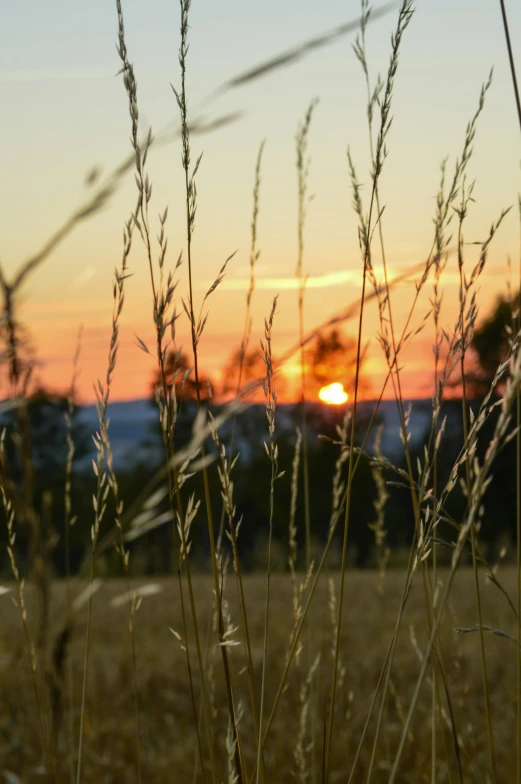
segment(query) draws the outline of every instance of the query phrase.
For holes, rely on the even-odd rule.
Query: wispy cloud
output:
[[[345,283],[355,283],[360,276],[359,271],[335,271],[323,275],[313,276],[308,276],[306,284],[307,288],[323,288]],[[299,281],[294,275],[290,277],[257,277],[255,281],[255,288],[260,289],[279,290],[296,289],[300,286]],[[250,283],[249,278],[240,278],[236,279],[225,279],[221,284],[221,288],[228,290],[248,290]],[[201,287],[205,287],[209,284],[205,282]]]
[[[355,269],[333,271],[319,275],[309,275],[306,280],[306,288],[327,288],[344,284],[362,286],[362,267]],[[277,291],[298,289],[300,284],[295,276],[280,277],[258,276],[255,280],[255,289]],[[399,278],[399,282],[407,284],[416,279],[423,271],[424,262],[406,270],[399,266],[387,265],[387,273],[390,281]],[[247,291],[250,285],[249,277],[224,279],[220,285],[220,290],[237,291]],[[444,285],[459,285],[460,281],[458,270],[445,270],[443,274]],[[498,278],[505,277],[509,270],[504,266],[489,267],[488,274]],[[383,284],[384,278],[383,266],[375,263],[374,270],[377,281]],[[212,284],[209,280],[200,281],[199,288],[206,289]],[[471,270],[473,265],[469,263],[467,270]]]
[[[92,264],[83,269],[72,285],[70,290],[76,291],[80,289],[92,279],[96,274],[97,270]]]
[[[306,278],[306,288],[326,288],[346,284],[361,286],[362,282],[362,269],[354,270],[342,270],[329,272],[321,275],[311,275]],[[300,284],[298,279],[294,276],[286,277],[257,277],[255,281],[255,289],[264,289],[277,291],[298,289]],[[247,290],[250,284],[249,278],[238,278],[234,279],[225,279],[219,287],[230,291]],[[392,277],[399,274],[400,270],[388,267],[388,274]],[[206,288],[210,285],[208,280],[200,283],[200,288]],[[378,279],[382,270],[375,266],[375,272]]]

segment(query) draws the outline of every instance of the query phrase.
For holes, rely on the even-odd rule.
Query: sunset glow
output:
[[[341,405],[347,402],[349,396],[341,383],[335,382],[321,388],[318,394],[321,401],[329,405]]]
[[[232,0],[217,13],[211,0],[193,3],[190,96],[193,161],[205,150],[197,178],[197,225],[193,250],[194,306],[198,313],[203,301],[208,320],[198,346],[201,369],[212,381],[216,402],[233,393],[229,357],[241,346],[248,302],[252,346],[258,347],[274,297],[279,295],[273,339],[274,356],[285,356],[276,383],[281,404],[300,400],[299,276],[295,274],[297,185],[294,154],[295,134],[312,97],[320,97],[309,136],[309,196],[313,195],[304,227],[305,335],[326,324],[339,329],[351,352],[312,357],[312,343],[305,370],[308,397],[334,406],[349,403],[338,381],[351,390],[363,280],[357,217],[349,205],[347,144],[366,192],[370,194],[365,77],[351,48],[358,32],[346,33],[345,44],[306,50],[307,54],[244,83],[234,77],[311,39],[352,19],[346,3],[330,2],[319,7],[297,2],[258,4],[253,38],[251,5]],[[111,3],[90,3],[87,26],[82,3],[32,3],[30,15],[23,3],[10,3],[10,30],[0,54],[4,146],[11,152],[3,163],[0,209],[5,225],[2,235],[2,270],[8,282],[15,280],[25,262],[52,248],[25,279],[15,303],[28,348],[37,361],[31,382],[62,396],[68,394],[80,326],[82,330],[77,395],[82,404],[94,403],[97,380],[105,378],[111,337],[113,274],[121,255],[121,229],[136,198],[135,174],[125,164],[130,155],[128,101],[114,44],[119,33]],[[401,333],[409,314],[413,331],[430,308],[430,280],[415,297],[431,247],[440,160],[449,155],[447,178],[459,155],[467,122],[475,112],[482,82],[494,62],[494,81],[480,117],[470,176],[477,183],[465,225],[465,262],[472,271],[489,227],[503,205],[516,204],[519,185],[519,129],[512,117],[511,77],[501,21],[493,4],[442,1],[419,4],[401,63],[381,196],[386,211],[379,222],[386,248],[386,271],[377,252],[372,269],[379,284],[389,278],[396,332]],[[188,264],[175,266],[181,252],[186,261],[185,199],[177,109],[168,85],[181,77],[171,47],[179,38],[178,4],[152,0],[130,3],[125,26],[139,84],[140,138],[152,127],[155,141],[147,161],[154,194],[150,207],[152,237],[167,204],[165,278],[172,272],[176,285],[176,345],[190,352],[192,328],[180,301],[189,297]],[[138,236],[130,251],[111,400],[130,400],[149,396],[155,366],[153,357],[138,347],[135,334],[150,348],[156,341],[148,252]],[[377,299],[371,284],[364,299],[363,328],[364,360],[357,397],[393,397],[385,354],[377,337],[381,329]],[[479,301],[479,320],[490,313],[513,273],[505,259],[515,256],[520,237],[516,208],[504,218],[491,246]],[[431,397],[435,382],[432,361],[433,327],[428,327],[400,351],[403,397]],[[441,284],[444,294],[438,325],[450,333],[460,312],[457,246],[452,240]],[[390,41],[397,19],[393,11],[370,24],[370,69],[373,75],[387,73]],[[259,192],[258,256],[252,269],[250,256],[255,168],[260,139],[266,139]],[[121,172],[101,211],[86,212],[87,221],[70,221],[113,174]],[[512,30],[521,30],[521,3],[511,3]],[[223,263],[235,250],[216,289],[212,289]],[[282,20],[277,37],[271,36],[273,15]],[[61,226],[69,227],[57,243],[47,244]],[[432,115],[443,117],[443,134],[431,122]],[[470,13],[473,25],[472,45],[466,34]],[[445,41],[443,62],[439,59],[439,40]],[[139,7],[147,8],[146,32]]]

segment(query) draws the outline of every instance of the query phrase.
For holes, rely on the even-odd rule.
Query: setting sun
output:
[[[321,388],[318,394],[320,400],[325,403],[331,405],[341,405],[347,402],[349,396],[341,383],[335,382]]]

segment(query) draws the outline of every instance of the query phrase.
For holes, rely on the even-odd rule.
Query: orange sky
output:
[[[40,301],[28,296],[19,312],[43,361],[37,375],[55,391],[64,391],[69,384],[79,323],[83,325],[81,348],[81,371],[78,387],[84,403],[93,399],[93,379],[104,378],[110,333],[111,291],[104,298],[65,302]],[[137,281],[128,279],[127,300],[121,321],[119,356],[112,389],[113,399],[128,399],[147,395],[154,368],[154,361],[137,347],[136,334],[154,351],[154,331],[151,319],[150,297],[139,296]],[[212,376],[216,393],[221,387],[223,370],[232,353],[238,348],[244,322],[245,292],[224,285],[212,295],[209,306],[209,318],[200,343],[201,369]],[[277,282],[266,278],[254,293],[254,324],[250,347],[258,346],[264,317],[268,312],[275,291],[280,292],[273,333],[273,348],[275,355],[283,353],[298,340],[297,323],[296,288],[288,286],[290,278]],[[431,320],[403,353],[401,375],[404,395],[408,397],[429,396],[432,392],[432,327]],[[360,297],[360,286],[358,282],[308,288],[305,298],[305,315],[306,331],[310,331]],[[374,301],[367,306],[364,325],[364,344],[369,343],[364,368],[371,396],[378,396],[387,370],[384,358],[375,336],[379,325]],[[401,283],[391,292],[398,334],[414,295],[413,283]],[[506,265],[493,264],[482,285],[481,298],[488,306],[495,291],[504,291],[508,270]],[[448,328],[456,321],[458,289],[454,274],[447,271],[444,292],[444,326]],[[298,357],[297,353],[285,363],[283,371],[290,383],[298,386],[300,373]],[[418,326],[429,309],[428,298],[433,291],[429,284],[420,298],[413,323]],[[178,344],[190,353],[190,338],[186,317],[182,316],[178,322]],[[353,318],[341,326],[344,335],[355,336],[357,319]],[[389,383],[385,397],[393,396]],[[310,284],[321,282],[318,275]]]
[[[273,334],[275,355],[295,344],[298,332],[297,290],[294,278],[297,254],[297,203],[294,135],[311,98],[321,98],[310,130],[310,203],[305,235],[304,273],[310,276],[305,301],[305,328],[311,330],[360,296],[362,268],[345,151],[349,143],[367,200],[369,162],[363,78],[348,38],[258,83],[204,104],[204,99],[219,83],[262,59],[346,20],[344,4],[332,2],[312,12],[292,0],[283,9],[273,0],[264,4],[253,32],[250,13],[234,0],[218,18],[207,0],[193,2],[189,72],[190,107],[204,106],[207,119],[229,112],[244,111],[243,119],[212,133],[192,137],[193,156],[205,151],[197,178],[198,206],[193,252],[196,307],[229,253],[238,250],[219,289],[210,297],[208,322],[200,344],[201,366],[219,382],[219,373],[241,340],[248,283],[253,174],[259,142],[266,138],[261,184],[258,244],[262,252],[256,268],[252,344],[257,346],[274,296],[280,294]],[[382,221],[391,278],[425,259],[432,243],[434,203],[441,159],[449,154],[448,176],[461,149],[465,127],[476,108],[480,87],[494,64],[495,78],[479,122],[469,174],[477,182],[464,236],[468,243],[483,241],[502,208],[516,202],[519,187],[519,136],[499,15],[465,0],[459,3],[420,3],[405,37],[396,81],[388,155],[381,180]],[[36,3],[28,16],[15,6],[12,21],[25,31],[15,45],[9,40],[0,58],[0,97],[5,118],[0,213],[2,244],[0,262],[9,278],[89,195],[83,176],[96,163],[107,173],[128,155],[129,118],[113,42],[116,36],[115,14],[102,3],[93,3],[85,19],[53,2],[45,10]],[[19,312],[41,364],[37,372],[43,383],[57,391],[67,390],[78,327],[84,325],[79,386],[82,402],[94,400],[93,383],[105,374],[111,318],[112,272],[120,260],[122,226],[135,202],[133,176],[129,176],[102,212],[76,228],[24,285]],[[169,81],[177,82],[178,16],[160,0],[150,0],[145,31],[137,3],[128,4],[127,39],[138,78],[142,131],[177,121]],[[120,352],[112,390],[113,400],[146,396],[153,371],[152,360],[137,348],[135,335],[153,346],[151,295],[145,253],[136,234],[120,330]],[[178,140],[150,152],[150,176],[154,186],[151,213],[153,236],[158,231],[157,215],[169,204],[167,265],[173,266],[184,245],[183,181]],[[518,215],[514,208],[494,240],[480,294],[482,314],[506,288],[508,254],[516,268],[519,251]],[[408,397],[432,394],[432,328],[430,324],[403,356],[403,392]],[[378,324],[375,304],[368,306],[363,338],[370,343],[365,368],[373,396],[378,396],[386,370],[376,338]],[[373,77],[387,68],[390,34],[397,20],[393,14],[368,29],[368,53]],[[442,324],[450,330],[457,317],[458,283],[454,257],[445,273]],[[398,328],[414,295],[413,283],[401,283],[392,294]],[[178,322],[178,343],[189,348],[187,321],[184,315]],[[417,325],[429,307],[429,285],[415,311]],[[521,13],[512,7],[512,28],[518,50]],[[186,264],[179,271],[179,297],[187,297]],[[83,31],[79,50],[66,42],[76,29]],[[47,26],[52,47],[41,45],[40,26]],[[470,13],[475,25],[471,46],[466,26]],[[271,13],[283,18],[274,33],[269,21]],[[468,265],[476,258],[476,246],[468,245]],[[288,375],[297,372],[295,361],[287,366]],[[354,320],[344,326],[354,334]]]

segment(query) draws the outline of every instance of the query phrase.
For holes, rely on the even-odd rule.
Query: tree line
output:
[[[55,574],[74,573],[83,561],[92,515],[90,485],[95,483],[90,471],[72,471],[70,487],[66,488],[67,431],[64,414],[71,410],[70,436],[74,444],[75,465],[89,453],[91,435],[79,419],[77,405],[40,387],[27,396],[27,422],[21,426],[14,410],[3,413],[6,462],[3,468],[22,497],[24,449],[29,445],[33,471],[32,503],[43,521],[37,542],[31,540],[29,523],[18,540],[27,563],[48,563]],[[240,541],[244,566],[254,568],[261,560],[266,537],[266,500],[270,469],[258,437],[266,428],[265,411],[259,401],[246,417],[237,419],[235,441],[253,444],[248,461],[239,459],[233,473],[238,516],[243,518]],[[332,513],[333,479],[339,455],[339,447],[322,438],[337,440],[344,411],[308,401],[311,485],[310,512],[311,532],[318,545],[326,539]],[[519,308],[519,296],[512,300],[500,299],[491,314],[476,331],[472,343],[476,361],[467,381],[477,404],[489,387],[497,367],[507,353],[510,330]],[[351,560],[359,566],[376,565],[383,544],[375,537],[379,484],[368,456],[359,463],[353,501],[350,542]],[[320,335],[306,351],[306,381],[309,401],[316,400],[318,388],[341,379],[347,389],[354,370],[356,348],[353,341],[336,329]],[[481,536],[492,547],[514,535],[515,507],[515,458],[510,454],[516,443],[510,442],[499,457],[493,481],[485,499]],[[187,353],[172,350],[167,356],[167,376],[180,404],[176,438],[179,448],[190,439],[194,412],[195,385]],[[288,521],[292,495],[291,468],[295,453],[296,433],[287,429],[279,437],[279,464],[287,470],[276,495],[275,537],[280,568],[287,566]],[[413,528],[409,494],[389,473],[385,504],[385,547],[397,550],[409,543]],[[147,573],[170,573],[173,564],[174,548],[171,525],[163,525],[152,531],[145,539],[131,544],[133,569]],[[233,353],[223,372],[223,383],[218,393],[224,398],[234,397],[239,385],[262,377],[265,368],[259,351],[248,351],[241,360],[240,349]],[[127,504],[149,483],[157,467],[143,461],[118,474],[120,494]],[[440,472],[455,459],[463,437],[456,426],[444,439],[440,454]],[[194,522],[193,551],[195,561],[206,554],[203,514]],[[200,376],[202,400],[216,412],[220,408],[213,396],[209,376]],[[217,471],[211,473],[215,520],[219,520],[222,512]],[[452,494],[448,516],[457,520],[466,501],[462,492]],[[66,495],[76,518],[68,533],[68,553],[65,557]],[[120,561],[109,549],[102,562],[109,572],[118,572]],[[478,455],[486,449],[494,423],[492,417],[478,444]],[[457,421],[460,401],[451,399],[443,404],[453,421]],[[440,540],[450,542],[454,535],[448,518],[446,530],[439,532]],[[196,497],[202,497],[201,479],[196,474],[191,481]],[[150,430],[149,443],[160,445],[160,427]],[[361,444],[368,422],[359,420],[357,442]],[[286,396],[284,376],[277,381],[281,400]],[[289,406],[296,427],[299,423],[298,406]],[[153,404],[157,379],[153,377],[150,386],[150,399]],[[364,392],[369,393],[370,385],[362,372]],[[8,562],[4,558],[0,570],[8,574]],[[6,542],[6,527],[2,526],[0,540]],[[26,429],[25,439],[20,436],[20,426]],[[208,449],[214,448],[209,438]],[[418,446],[420,458],[423,446]]]

